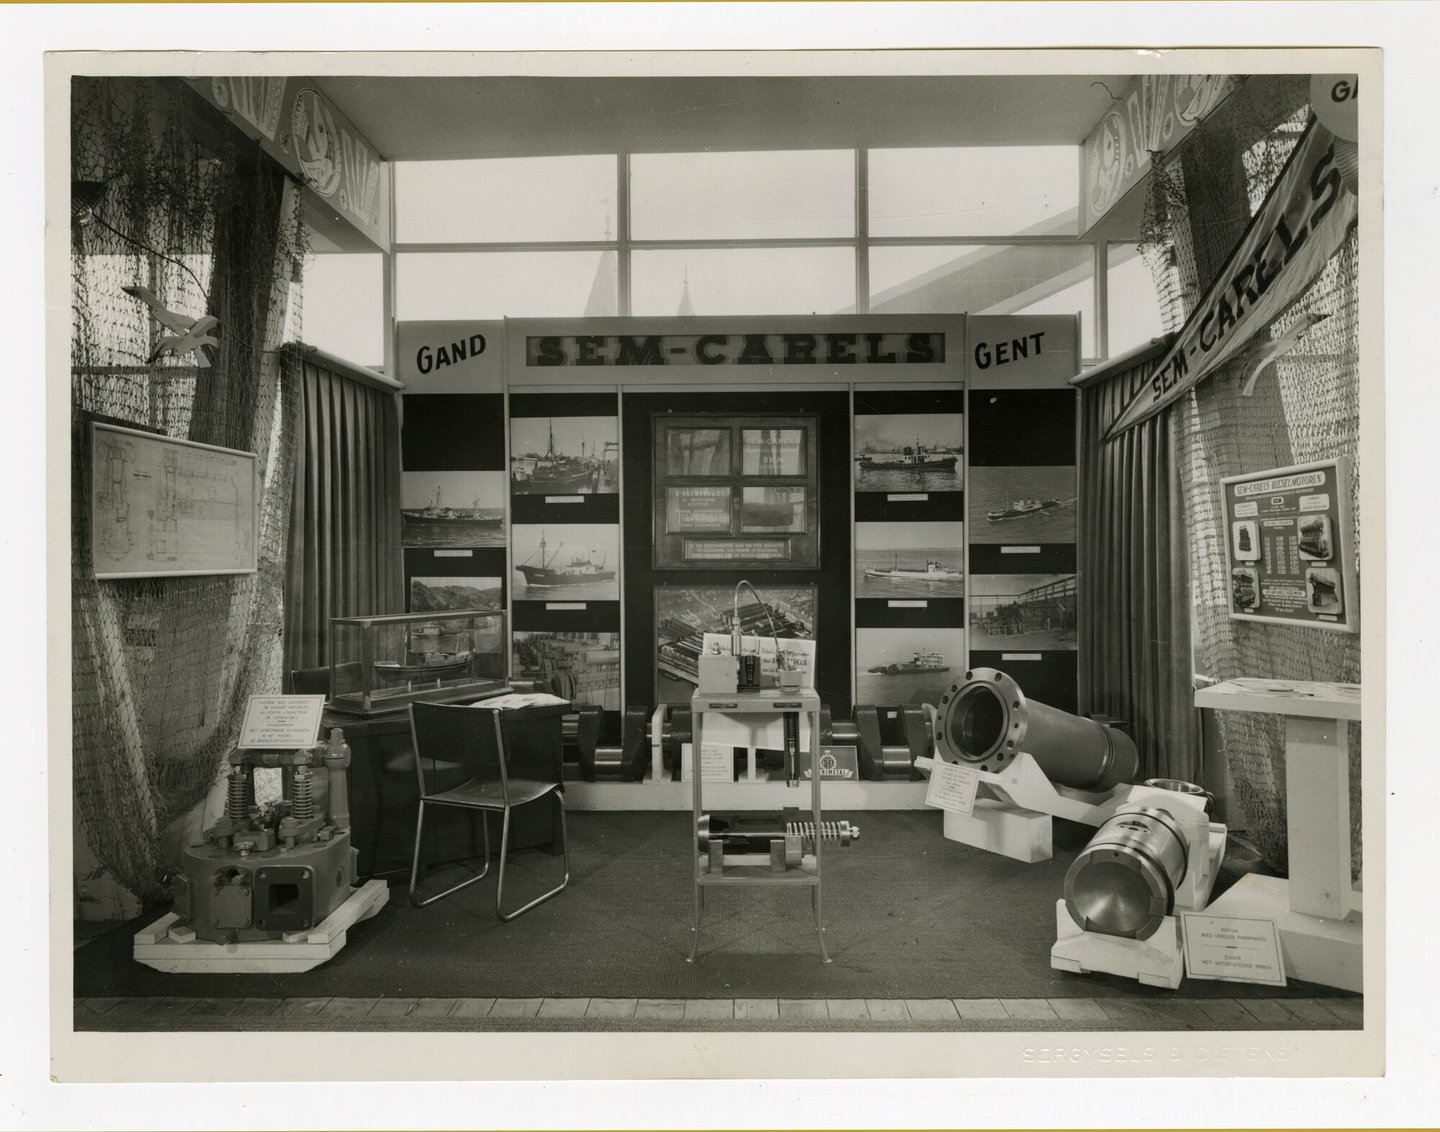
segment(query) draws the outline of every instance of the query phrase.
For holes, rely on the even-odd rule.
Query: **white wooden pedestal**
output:
[[[1346,721],[1361,719],[1360,685],[1247,679],[1224,682],[1196,691],[1197,708],[1284,714],[1289,880],[1247,875],[1209,907],[1213,915],[1275,919],[1288,976],[1356,992],[1362,991],[1362,923],[1360,901],[1351,879],[1350,812]]]

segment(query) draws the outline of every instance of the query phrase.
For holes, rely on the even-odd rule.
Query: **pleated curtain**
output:
[[[355,379],[310,353],[297,350],[303,410],[289,532],[289,560],[285,614],[286,672],[328,664],[329,624],[331,617],[397,612],[404,609],[403,571],[400,547],[399,426],[396,395]]]
[[[1081,394],[1078,608],[1080,649],[1078,658],[1081,712],[1119,719],[1141,753],[1141,777],[1164,776],[1199,782],[1202,774],[1198,719],[1193,703],[1190,592],[1186,537],[1177,461],[1176,413],[1165,411],[1107,442],[1101,439],[1110,424],[1153,371],[1167,344],[1164,339],[1077,381]]]

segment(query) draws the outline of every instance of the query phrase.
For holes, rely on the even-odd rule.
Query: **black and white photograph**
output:
[[[171,1123],[144,1085],[193,1084],[173,1107],[217,1126],[356,1117],[288,1087],[343,1081],[377,1124],[590,1123],[936,1126],[956,1119],[1050,1128],[1097,1097],[1119,1104],[1095,1118],[1245,1126],[1284,1093],[1286,1122],[1423,1125],[1426,1112],[1384,1104],[1395,1075],[1429,1056],[1396,1028],[1431,1001],[1428,852],[1394,853],[1396,828],[1423,830],[1433,768],[1387,758],[1425,745],[1391,709],[1432,703],[1425,595],[1398,591],[1434,555],[1386,552],[1424,527],[1434,476],[1395,465],[1429,429],[1423,353],[1435,245],[1428,94],[1394,81],[1440,30],[1430,5],[1350,5],[1167,5],[960,5],[394,5],[283,6],[262,26],[239,11],[37,7],[17,23],[2,83],[34,87],[5,180],[39,190],[12,210],[19,320],[10,397],[45,411],[15,430],[46,464],[12,475],[17,504],[44,495],[49,525],[16,534],[17,594],[40,639],[13,634],[18,672],[44,661],[46,683],[13,688],[22,727],[39,714],[47,760],[12,783],[39,829],[16,827],[11,936],[45,958],[13,981],[44,1010],[15,1055],[47,1090],[130,1088],[155,1111],[86,1113],[18,1096],[8,1108],[40,1127]],[[107,426],[222,455],[254,481],[253,569],[114,578],[95,552],[174,535],[220,552],[187,508],[205,469],[157,459],[134,505],[135,462],[92,441]],[[853,777],[786,782],[809,738],[856,752]],[[566,1117],[540,1085],[613,1094]],[[1002,783],[990,749],[1026,755]],[[769,636],[806,665],[766,664]],[[1192,48],[1216,36],[1273,46]]]
[[[657,693],[661,702],[687,704],[698,683],[698,660],[703,650],[705,633],[733,633],[737,603],[741,636],[773,636],[778,639],[815,640],[816,595],[813,586],[757,586],[753,594],[748,588],[737,594],[735,587],[720,587],[661,585],[655,591]]]
[[[972,647],[982,650],[1077,650],[1077,580],[1074,574],[987,574],[972,576],[969,598],[969,621]]]
[[[964,416],[959,413],[931,413],[927,414],[857,414],[855,418],[855,490],[865,492],[958,491],[963,488]]]
[[[967,490],[971,542],[1004,545],[1072,543],[1076,540],[1077,507],[1076,471],[1072,465],[1054,466],[991,466],[970,468]]]
[[[616,601],[619,597],[619,528],[608,524],[558,524],[551,526],[516,524],[512,529],[513,593],[516,600],[575,601]]]
[[[856,703],[888,706],[922,703],[938,704],[949,685],[964,673],[966,665],[966,634],[964,629],[908,628],[860,628],[856,630]]]
[[[481,609],[490,610],[503,608],[502,578],[498,577],[426,577],[410,576],[408,603],[411,613]]]
[[[964,555],[965,524],[952,522],[898,522],[894,523],[856,523],[855,528],[855,598],[963,598],[965,590]]]
[[[401,539],[404,547],[447,548],[504,546],[505,540],[504,473],[489,471],[409,471],[401,473]]]
[[[538,687],[548,690],[560,687],[573,702],[596,706],[608,711],[618,711],[621,707],[620,638],[618,633],[582,631],[515,631],[512,635],[513,679],[536,682]]]
[[[528,495],[614,494],[618,491],[620,462],[616,417],[512,417],[510,424],[510,480],[512,493]]]

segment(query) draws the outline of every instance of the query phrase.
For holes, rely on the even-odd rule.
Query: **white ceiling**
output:
[[[331,76],[317,82],[387,160],[412,160],[633,152],[824,148],[1078,144],[1127,83],[1126,75],[894,76],[842,75],[834,76],[572,77],[498,76],[460,77]]]

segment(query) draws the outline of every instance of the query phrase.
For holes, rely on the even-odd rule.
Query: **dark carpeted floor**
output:
[[[806,890],[709,890],[698,963],[687,964],[693,901],[689,812],[570,814],[571,884],[561,895],[507,925],[494,917],[494,876],[423,910],[409,906],[401,877],[393,879],[390,902],[378,915],[350,929],[347,945],[334,959],[310,972],[286,975],[182,975],[157,972],[131,959],[132,934],[159,913],[107,932],[75,952],[75,997],[168,995],[191,996],[599,997],[1052,998],[1171,995],[1111,976],[1072,975],[1049,968],[1049,950],[1055,936],[1055,906],[1069,862],[1094,831],[1057,820],[1055,859],[1029,866],[944,840],[940,811],[843,813],[862,826],[856,845],[825,851],[824,906],[831,965],[820,964]],[[517,901],[554,883],[560,858],[533,849],[516,854],[507,876],[507,899]],[[1325,997],[1343,993],[1295,981],[1286,989],[1186,980],[1186,997]],[[434,876],[432,884],[460,878],[454,870]]]

